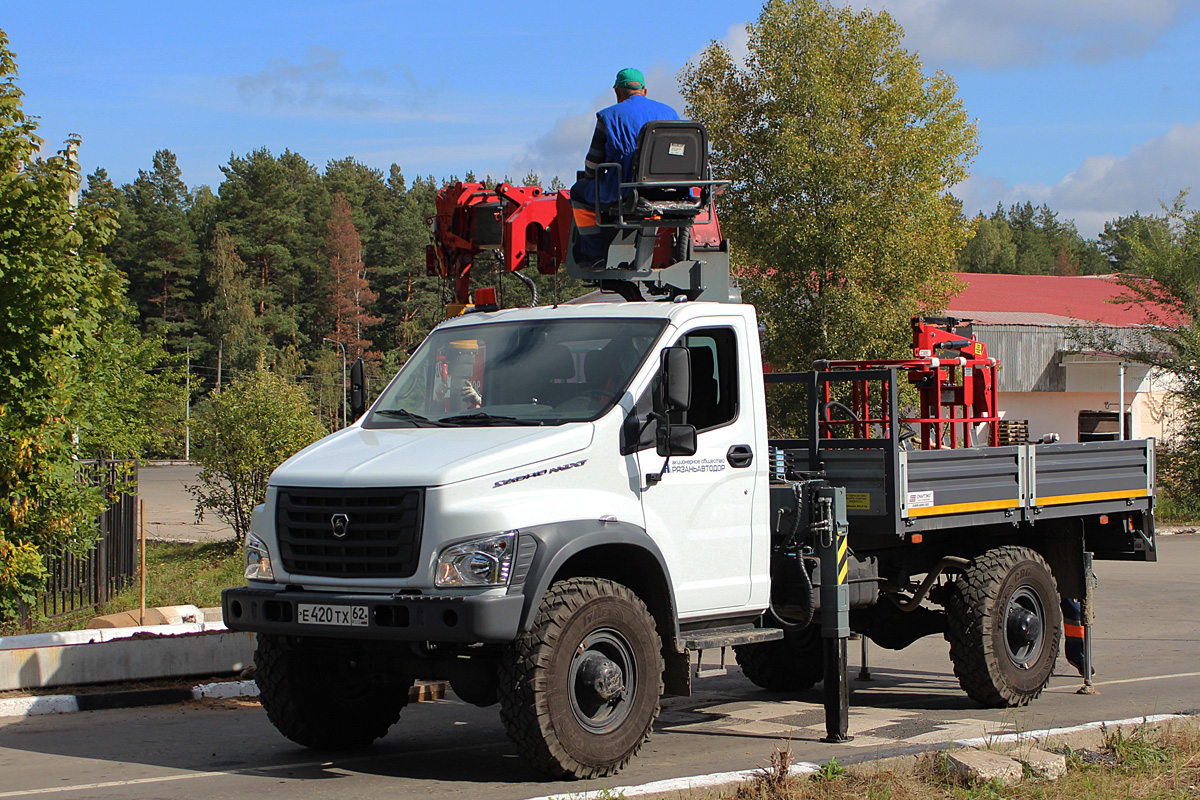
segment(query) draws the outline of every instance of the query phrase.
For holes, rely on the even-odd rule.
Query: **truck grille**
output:
[[[415,488],[345,489],[281,488],[277,495],[276,526],[283,568],[291,574],[329,577],[400,578],[413,576],[418,563],[423,515],[424,489]]]

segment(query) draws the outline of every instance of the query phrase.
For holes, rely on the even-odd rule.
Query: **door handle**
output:
[[[727,460],[730,465],[735,468],[745,468],[751,466],[753,459],[753,453],[750,445],[732,445],[727,452]]]

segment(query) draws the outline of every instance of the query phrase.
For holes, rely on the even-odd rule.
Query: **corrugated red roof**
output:
[[[1113,303],[1125,290],[1111,280],[1111,276],[1056,276],[968,273],[954,273],[966,288],[950,301],[947,314],[968,317],[974,312],[980,317],[986,316],[994,318],[1009,314],[1018,315],[1042,314],[1119,326],[1136,326],[1148,322],[1144,311],[1135,305]]]

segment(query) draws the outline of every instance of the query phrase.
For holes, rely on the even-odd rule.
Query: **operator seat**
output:
[[[651,121],[644,125],[639,134],[632,162],[630,180],[634,184],[622,201],[622,214],[626,222],[647,227],[687,226],[707,207],[711,191],[711,185],[697,186],[708,177],[708,146],[706,129],[702,123],[692,120]]]

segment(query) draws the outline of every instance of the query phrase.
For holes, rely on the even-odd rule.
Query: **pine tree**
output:
[[[199,251],[188,218],[192,196],[182,179],[175,155],[169,149],[155,152],[152,171],[140,170],[134,183],[122,187],[127,211],[122,234],[126,247],[117,263],[129,278],[129,294],[141,317],[143,330],[165,337],[170,350],[181,351],[196,327],[198,309],[193,301],[195,282],[199,274]]]
[[[378,354],[370,351],[372,341],[365,336],[366,330],[382,321],[380,317],[371,315],[367,309],[379,296],[370,290],[362,255],[361,241],[353,221],[350,203],[339,193],[334,199],[328,229],[327,246],[333,291],[330,299],[334,321],[332,338],[344,345],[349,361],[361,357],[367,360],[378,360]]]

